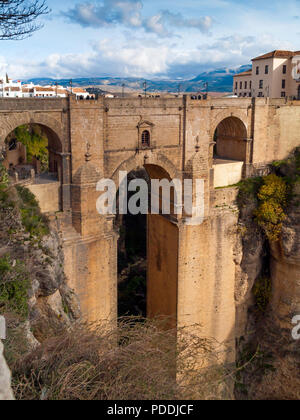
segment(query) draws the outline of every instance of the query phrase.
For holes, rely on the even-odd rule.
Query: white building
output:
[[[0,97],[9,98],[53,98],[57,97],[61,98],[65,98],[71,95],[75,95],[77,99],[87,99],[94,98],[94,95],[89,94],[84,88],[72,87],[64,88],[63,86],[57,85],[51,85],[45,86],[35,85],[32,83],[27,84],[23,84],[19,81],[15,82],[6,75],[5,77],[0,77]]]
[[[252,69],[246,72],[241,73],[234,76],[233,93],[239,97],[259,97],[282,98],[288,98],[296,100],[300,100],[300,51],[290,51],[276,50],[252,59]]]
[[[75,87],[68,87],[67,90],[69,94],[75,95],[77,99],[81,99],[94,98],[94,95],[91,94],[84,89],[83,88]]]
[[[15,98],[22,97],[22,90],[21,81],[13,82],[12,78],[11,80],[7,75],[4,77],[0,77],[0,97]]]

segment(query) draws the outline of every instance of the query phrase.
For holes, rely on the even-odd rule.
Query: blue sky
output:
[[[7,71],[12,78],[47,77],[87,77],[108,75],[119,76],[190,78],[204,71],[222,67],[234,67],[249,63],[252,58],[262,53],[276,49],[300,50],[300,0],[260,0],[238,1],[234,0],[84,0],[47,0],[52,10],[51,14],[42,19],[45,27],[27,40],[19,41],[0,41],[0,75]]]

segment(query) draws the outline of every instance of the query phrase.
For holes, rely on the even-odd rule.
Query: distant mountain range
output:
[[[233,76],[239,73],[250,69],[251,65],[245,65],[235,69],[223,68],[208,72],[201,73],[195,78],[188,80],[163,80],[159,79],[149,80],[149,79],[125,77],[102,77],[80,78],[73,78],[73,86],[98,87],[105,91],[113,90],[115,93],[120,87],[119,92],[122,88],[122,84],[127,89],[140,91],[143,90],[143,85],[146,80],[147,84],[147,92],[176,92],[179,90],[182,92],[193,92],[206,90],[205,83],[208,83],[208,90],[211,92],[232,92]],[[36,83],[34,84],[47,85],[57,83],[63,86],[69,86],[70,79],[35,78],[34,78],[26,81]]]

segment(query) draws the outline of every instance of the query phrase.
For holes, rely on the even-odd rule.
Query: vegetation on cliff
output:
[[[255,208],[253,214],[255,222],[262,228],[266,236],[270,242],[275,242],[279,240],[281,235],[284,220],[287,218],[287,209],[292,200],[295,198],[295,187],[300,181],[300,150],[296,149],[294,153],[287,159],[279,162],[273,162],[271,167],[272,173],[264,177],[249,178],[239,183],[239,189],[240,189],[238,201],[240,208],[254,204]]]
[[[242,302],[247,312],[248,321],[245,332],[238,345],[238,365],[246,366],[239,371],[236,389],[236,398],[241,399],[299,399],[300,382],[297,373],[300,360],[299,345],[291,336],[291,320],[297,297],[288,297],[284,297],[278,303],[274,297],[282,292],[277,287],[286,289],[288,284],[296,286],[297,278],[287,278],[288,272],[282,271],[282,278],[273,278],[274,266],[274,249],[278,254],[277,267],[288,265],[290,260],[292,267],[299,258],[299,246],[300,162],[300,149],[296,149],[287,159],[279,162],[273,162],[270,168],[270,175],[247,179],[239,184],[240,189],[238,200],[240,211],[240,223],[243,234],[241,238],[243,256],[241,264],[241,274],[240,283],[245,289]],[[278,314],[278,304],[281,309]]]
[[[5,343],[5,356],[10,366],[40,341],[69,324],[72,318],[79,316],[73,295],[66,285],[63,270],[63,259],[58,234],[50,228],[49,220],[40,211],[38,203],[30,191],[20,186],[15,187],[10,185],[6,170],[0,163],[0,313],[5,316],[8,328],[8,337]]]
[[[259,202],[258,208],[255,212],[256,221],[263,230],[270,241],[278,241],[282,230],[282,223],[286,218],[285,210],[287,205],[288,197],[288,187],[285,180],[274,173],[263,178],[263,182],[257,195]]]

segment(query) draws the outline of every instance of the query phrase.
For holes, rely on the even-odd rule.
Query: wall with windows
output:
[[[250,72],[249,74],[245,74],[237,75],[234,78],[234,84],[233,89],[234,95],[238,96],[239,97],[249,97],[251,96],[252,82],[252,77]]]
[[[252,95],[255,97],[267,97],[272,95],[273,73],[273,59],[272,58],[268,59],[258,60],[253,61],[252,78]]]
[[[292,57],[279,58],[277,57],[269,57],[271,58],[259,59],[254,59],[253,61],[252,74],[247,75],[243,73],[234,77],[233,93],[239,97],[244,97],[248,95],[250,83],[251,85],[250,91],[252,97],[288,98],[300,100],[300,83],[295,80],[292,75]]]

